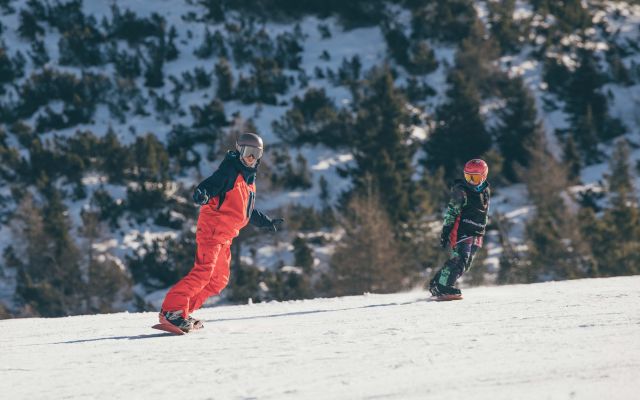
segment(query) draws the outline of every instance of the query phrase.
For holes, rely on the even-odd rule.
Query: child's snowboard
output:
[[[433,296],[429,299],[432,301],[445,301],[462,300],[463,298],[461,294],[451,294],[447,295]]]

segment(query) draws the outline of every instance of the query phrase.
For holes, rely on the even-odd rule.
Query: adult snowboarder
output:
[[[429,290],[438,300],[448,300],[461,299],[461,291],[453,285],[470,268],[477,250],[482,247],[483,239],[487,223],[490,198],[489,184],[487,180],[488,168],[486,162],[480,159],[473,159],[464,164],[464,180],[456,179],[451,190],[451,196],[445,213],[440,242],[443,248],[449,248],[451,252],[450,257],[430,281]]]
[[[226,286],[229,280],[230,248],[232,241],[248,223],[275,232],[283,222],[282,218],[272,219],[263,213],[254,209],[256,188],[255,184],[257,169],[264,150],[262,138],[253,133],[244,133],[238,137],[235,151],[228,151],[226,156],[216,171],[196,187],[192,199],[201,206],[197,224],[196,239],[197,247],[194,266],[190,272],[170,289],[165,298],[159,316],[160,324],[171,324],[184,333],[203,327],[203,323],[190,315],[201,306],[208,297],[219,294]]]

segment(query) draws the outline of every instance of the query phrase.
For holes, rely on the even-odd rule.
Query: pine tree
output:
[[[587,105],[585,112],[583,115],[574,116],[573,134],[576,138],[585,156],[584,156],[587,164],[591,164],[597,162],[601,159],[601,155],[598,149],[598,133],[596,123],[593,114],[591,105]]]
[[[199,0],[199,3],[206,9],[205,20],[211,20],[217,22],[221,22],[225,20],[225,7],[223,3],[219,0]]]
[[[115,47],[111,52],[110,58],[113,62],[117,73],[120,77],[127,79],[131,79],[139,77],[142,71],[141,66],[140,55],[138,54],[131,55],[126,51],[119,51]]]
[[[625,55],[625,51],[617,43],[613,42],[608,43],[609,48],[606,52],[606,58],[608,62],[611,78],[615,82],[627,86],[633,86],[634,81],[629,70],[624,64],[623,59]]]
[[[87,258],[87,264],[91,265],[96,260],[96,256],[94,246],[97,241],[101,238],[101,231],[99,217],[99,212],[83,209],[81,213],[82,225],[79,231],[80,235],[86,240],[86,248],[84,253]]]
[[[84,239],[83,252],[86,258],[85,262],[87,271],[88,281],[85,295],[88,299],[89,307],[87,311],[102,313],[118,311],[120,309],[119,305],[132,298],[131,283],[126,270],[116,263],[115,258],[108,254],[96,252],[95,244],[104,237],[103,230],[99,220],[100,212],[84,209],[81,213],[82,225],[79,231],[80,238]]]
[[[313,185],[311,174],[308,168],[307,160],[302,154],[298,154],[295,160],[297,165],[296,172],[297,181],[297,186],[303,189],[310,189]]]
[[[167,288],[186,275],[193,266],[193,255],[196,250],[195,237],[191,231],[182,232],[176,238],[158,238],[149,244],[143,243],[134,254],[125,256],[131,276],[135,284],[153,290]]]
[[[71,222],[68,215],[68,211],[63,202],[62,195],[57,189],[50,187],[45,192],[48,202],[43,211],[44,228],[45,232],[49,237],[54,238],[53,243],[53,263],[52,265],[54,272],[53,282],[57,282],[57,286],[65,297],[69,296],[68,310],[73,310],[77,307],[81,307],[80,301],[80,297],[84,290],[84,282],[83,277],[80,271],[80,255],[77,247],[71,234]]]
[[[424,278],[424,271],[433,271],[442,266],[446,259],[446,255],[440,247],[439,241],[441,218],[441,213],[450,194],[450,190],[444,177],[444,168],[439,168],[434,172],[423,170],[412,195],[412,202],[414,206],[407,221],[402,224],[402,228],[397,238],[396,244],[401,254],[410,254],[411,256],[402,260],[406,271],[405,279],[410,282],[418,282]]]
[[[29,54],[35,66],[41,67],[47,63],[48,63],[50,59],[43,41],[37,39],[31,42],[31,50]]]
[[[495,132],[497,143],[504,159],[503,164],[503,173],[511,182],[518,181],[515,170],[515,165],[528,166],[529,162],[528,148],[531,146],[531,142],[536,130],[539,129],[537,121],[537,113],[534,100],[525,87],[522,79],[517,78],[510,81],[509,88],[506,95],[506,106],[498,112],[500,120]]]
[[[489,18],[491,22],[490,29],[491,33],[497,40],[503,53],[513,53],[518,50],[519,44],[520,28],[513,18],[513,14],[515,9],[515,0],[500,0],[502,1],[488,3],[490,14]]]
[[[338,78],[340,83],[346,86],[351,86],[355,84],[360,78],[362,68],[362,64],[358,55],[357,55],[348,60],[347,58],[343,58],[342,64],[338,71]]]
[[[103,64],[103,54],[101,44],[104,40],[103,34],[95,27],[91,24],[83,24],[81,25],[75,25],[69,29],[64,31],[58,45],[59,49],[59,63],[63,65],[91,66]]]
[[[286,266],[282,266],[273,274],[267,274],[266,279],[264,281],[269,289],[268,294],[261,300],[275,300],[279,301],[298,300],[313,297],[309,294],[311,290],[308,275],[299,271]]]
[[[215,69],[215,73],[217,80],[218,87],[217,88],[217,95],[219,99],[225,101],[229,100],[233,98],[234,89],[233,76],[230,66],[227,60],[223,58],[216,64]]]
[[[17,76],[13,62],[10,57],[5,46],[0,43],[0,85],[13,81]]]
[[[637,202],[634,193],[634,187],[633,187],[630,162],[630,152],[628,144],[624,141],[618,141],[611,158],[610,167],[610,172],[608,178],[609,191],[614,195],[614,202],[618,202],[632,205]]]
[[[304,238],[298,235],[294,239],[292,243],[293,247],[294,261],[295,266],[302,268],[305,273],[310,273],[313,266],[314,261],[313,252],[309,246]]]
[[[352,295],[373,292],[383,293],[394,292],[402,288],[404,275],[402,268],[402,258],[394,234],[394,228],[384,208],[377,199],[377,195],[370,188],[366,191],[359,193],[357,197],[352,198],[346,210],[346,217],[342,224],[345,229],[345,233],[342,240],[338,243],[330,262],[333,276],[333,287],[336,295]]]
[[[37,16],[25,9],[20,11],[20,21],[18,29],[18,32],[21,37],[25,39],[33,40],[39,35],[44,35],[44,29],[39,24],[39,19]],[[33,7],[36,3],[39,7],[43,7],[36,2],[30,2]]]
[[[16,294],[24,305],[30,308],[38,315],[53,317],[81,313],[86,311],[85,293],[87,276],[82,273],[79,251],[72,239],[70,232],[71,225],[59,191],[51,187],[45,187],[45,195],[48,200],[47,205],[41,209],[36,206],[30,196],[24,197],[12,221],[16,234],[16,243],[20,243],[20,247],[12,248],[4,257],[18,269]]]
[[[12,315],[7,306],[0,302],[0,320],[12,318]]]
[[[531,163],[525,174],[528,192],[536,208],[535,214],[528,222],[525,228],[526,241],[528,248],[528,263],[514,273],[519,275],[523,281],[530,282],[563,279],[573,279],[591,275],[595,265],[590,249],[580,232],[579,222],[565,201],[564,191],[567,186],[566,173],[560,164],[546,150],[543,133],[538,131],[531,152]]]
[[[323,144],[331,148],[337,148],[347,146],[351,143],[350,137],[354,135],[350,128],[352,123],[351,113],[347,111],[340,111],[326,93],[324,89],[311,88],[305,93],[303,98],[293,97],[292,106],[281,119],[272,123],[274,133],[285,142],[296,145],[301,145],[306,143],[315,144]]]
[[[551,13],[557,21],[558,28],[566,32],[571,32],[577,29],[583,29],[591,26],[591,16],[588,9],[583,6],[584,3],[580,0],[566,0],[562,1],[550,0],[532,0],[531,2],[535,10],[545,16],[547,13]]]
[[[450,73],[448,79],[451,88],[447,91],[448,101],[437,109],[436,115],[437,119],[437,126],[433,134],[425,144],[425,150],[428,156],[424,163],[433,171],[439,167],[444,167],[446,176],[450,177],[457,173],[462,165],[470,159],[481,157],[491,147],[491,138],[485,127],[479,112],[480,98],[476,89],[460,71],[454,69]]]
[[[565,142],[563,154],[563,161],[568,174],[567,178],[568,178],[569,183],[578,183],[580,180],[580,173],[582,168],[582,164],[579,153],[572,136],[568,136]]]
[[[179,55],[179,51],[175,43],[175,41],[178,35],[175,26],[171,26],[168,35],[168,40],[165,57],[166,61],[172,61],[177,59]]]
[[[611,159],[608,183],[611,204],[610,208],[606,209],[599,225],[600,231],[593,245],[600,267],[600,273],[605,276],[624,275],[631,275],[640,273],[640,210],[637,197],[632,182],[631,170],[629,160],[629,148],[625,142],[620,141],[617,145]]]
[[[243,248],[250,239],[258,234],[255,230],[247,229],[243,229],[234,241],[234,245],[231,248],[231,259],[230,268],[231,272],[229,282],[226,291],[227,291],[226,298],[231,301],[245,302],[249,299],[259,300],[263,294],[261,290],[264,275],[256,265],[248,265],[241,256]],[[255,261],[256,252],[254,249],[250,249],[250,253]]]
[[[583,49],[579,53],[579,66],[570,76],[568,82],[560,84],[560,93],[566,97],[567,101],[566,109],[571,115],[572,125],[572,132],[581,149],[586,153],[586,158],[587,163],[597,162],[601,155],[597,147],[598,140],[608,140],[625,133],[625,127],[619,120],[611,117],[608,113],[608,106],[606,96],[600,91],[607,78],[599,71],[598,62],[593,53]]]
[[[90,202],[92,206],[99,210],[100,218],[101,221],[108,221],[110,228],[114,230],[120,227],[118,221],[124,211],[124,205],[115,201],[105,189],[101,187],[94,192]]]
[[[101,170],[107,174],[111,183],[117,184],[123,182],[128,170],[133,167],[131,153],[126,148],[122,146],[118,139],[117,135],[113,129],[110,126],[107,132],[101,141],[100,146],[103,150],[104,157],[101,160],[100,166]]]
[[[321,176],[318,183],[320,190],[319,198],[320,198],[322,208],[321,215],[322,225],[325,227],[330,227],[334,226],[336,218],[334,212],[332,205],[332,196],[330,191],[329,184],[325,177]]]
[[[144,74],[145,80],[145,86],[153,88],[159,88],[164,86],[164,77],[163,68],[165,60],[166,47],[164,33],[164,31],[158,42],[149,42],[148,46],[149,60],[145,62],[146,66],[146,70]]]
[[[500,55],[499,46],[495,39],[487,32],[483,23],[478,19],[470,24],[470,35],[462,41],[455,56],[455,69],[463,75],[469,84],[473,85],[482,97],[501,96],[501,87],[505,86],[508,79],[507,75],[496,66],[498,59]]]
[[[191,111],[193,118],[193,128],[206,128],[209,136],[213,130],[214,132],[221,127],[229,125],[225,114],[224,105],[219,99],[215,98],[212,101],[201,108],[196,105],[191,106]]]
[[[425,75],[435,71],[438,67],[438,63],[433,50],[426,41],[419,41],[412,44],[409,48],[409,71],[414,74],[421,75]]]
[[[391,53],[392,56],[398,64],[408,68],[410,65],[408,53],[410,42],[404,33],[402,28],[398,27],[390,27],[385,34],[385,38],[387,43],[387,47]]]
[[[209,31],[208,27],[205,27],[205,31],[204,38],[202,44],[198,48],[194,50],[193,54],[197,57],[201,59],[207,59],[213,55],[215,50],[214,38],[212,33]]]
[[[10,182],[17,180],[24,164],[24,159],[22,159],[18,150],[16,147],[10,145],[7,140],[8,138],[6,132],[0,127],[0,178]]]
[[[146,136],[137,138],[133,148],[134,159],[137,171],[137,177],[139,182],[145,181],[160,182],[166,182],[168,175],[169,157],[163,144],[152,134],[147,134]]]
[[[414,195],[415,201],[418,206],[419,213],[424,215],[439,214],[442,209],[448,200],[450,193],[450,189],[446,182],[444,168],[440,167],[434,173],[428,170],[424,170],[417,189]]]
[[[411,24],[414,37],[437,39],[447,42],[459,42],[470,35],[470,27],[477,16],[472,0],[436,0],[430,2],[413,12]]]
[[[255,98],[249,98],[244,102],[254,102],[258,101],[266,104],[277,105],[277,94],[285,94],[289,85],[289,81],[277,64],[274,60],[265,58],[259,58],[253,61],[254,72],[250,79],[255,85]]]
[[[391,71],[387,68],[372,71],[363,91],[363,96],[357,107],[358,111],[352,147],[356,165],[351,171],[356,192],[363,190],[369,184],[368,179],[373,179],[373,187],[379,191],[382,204],[393,222],[408,221],[412,205],[413,183],[411,179],[413,172],[411,161],[413,149],[406,145],[409,134],[410,119],[405,106],[406,101],[401,94],[394,86]]]
[[[299,25],[295,25],[294,32],[286,32],[279,34],[276,38],[275,52],[273,56],[279,67],[283,69],[290,69],[295,70],[299,69],[302,58],[301,54],[304,49],[299,42],[301,39],[301,33],[296,33],[296,29],[299,29]]]
[[[47,295],[54,290],[45,283],[40,284],[44,270],[41,266],[48,266],[50,262],[48,238],[44,230],[44,222],[41,209],[35,205],[33,197],[29,193],[21,198],[17,208],[11,218],[10,225],[14,242],[5,249],[4,256],[6,265],[17,269],[17,279],[16,296],[23,305],[33,308],[36,316],[40,310],[43,314],[57,314],[56,307],[48,301],[50,296],[53,302],[53,295]],[[41,310],[41,306],[50,305],[52,310]],[[46,269],[50,272],[50,266]]]
[[[526,260],[524,258],[516,248],[509,235],[513,224],[499,212],[493,212],[491,219],[492,223],[497,229],[499,242],[503,249],[499,261],[499,267],[496,279],[497,284],[510,284],[530,281],[533,279],[527,277],[527,269],[525,264]]]
[[[598,91],[604,82],[604,78],[597,68],[597,62],[592,55],[585,51],[581,51],[580,64],[574,73],[567,89],[567,94],[570,96],[567,105],[568,110],[574,115],[574,124],[576,128],[575,134],[578,142],[584,150],[587,150],[588,155],[590,161],[595,161],[597,150],[596,148],[600,122],[598,122],[606,111],[606,99]]]

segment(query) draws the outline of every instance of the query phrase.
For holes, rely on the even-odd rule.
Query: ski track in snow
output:
[[[210,308],[195,313],[205,321],[205,330],[179,337],[155,331],[149,327],[156,322],[156,313],[127,313],[47,319],[20,319],[0,321],[0,382],[4,382],[2,398],[10,399],[173,399],[187,395],[191,399],[418,399],[433,398],[496,399],[632,399],[640,390],[640,276],[620,278],[597,279],[466,289],[464,301],[441,303],[428,301],[425,291],[386,295],[374,295]]]

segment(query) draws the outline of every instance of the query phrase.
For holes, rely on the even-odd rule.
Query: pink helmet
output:
[[[472,159],[465,164],[464,169],[464,175],[465,179],[468,183],[472,185],[477,186],[481,184],[487,179],[488,173],[488,166],[486,162],[480,159]]]

